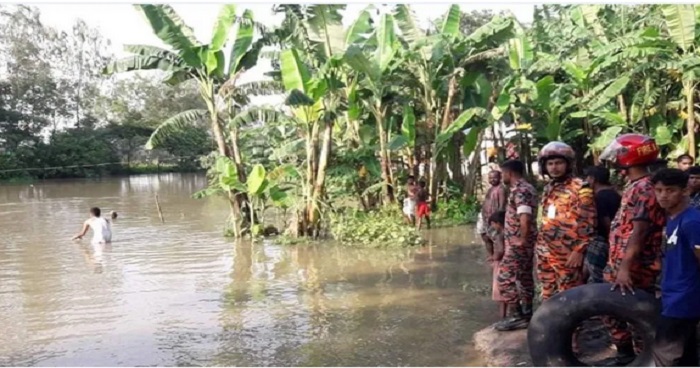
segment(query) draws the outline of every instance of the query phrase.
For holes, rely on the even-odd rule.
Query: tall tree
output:
[[[112,63],[106,69],[106,73],[112,73],[139,70],[159,70],[167,72],[166,83],[177,84],[189,80],[196,80],[202,98],[207,106],[206,110],[191,110],[182,112],[168,119],[157,128],[148,143],[148,147],[157,144],[167,133],[206,117],[218,149],[219,155],[230,158],[235,164],[239,180],[245,182],[246,176],[238,141],[238,125],[240,120],[253,116],[253,112],[241,110],[246,104],[248,96],[256,94],[267,94],[276,90],[276,84],[256,82],[245,85],[236,85],[240,76],[256,64],[261,50],[267,41],[265,36],[254,42],[255,25],[252,12],[246,9],[241,16],[236,15],[236,5],[229,4],[222,6],[214,27],[210,43],[204,45],[196,39],[192,30],[169,5],[137,5],[136,8],[144,14],[154,32],[170,49],[140,45],[126,46],[126,50],[135,54],[129,58]],[[245,193],[239,193],[232,187],[229,196],[232,206],[233,229],[237,236],[241,234],[237,221],[242,207],[248,202]],[[238,29],[227,60],[224,51],[232,28],[237,23]],[[227,144],[227,127],[229,139]]]

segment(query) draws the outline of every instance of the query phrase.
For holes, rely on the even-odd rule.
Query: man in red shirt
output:
[[[659,148],[653,138],[639,134],[625,134],[618,137],[601,153],[600,160],[613,164],[628,180],[622,196],[621,206],[611,224],[609,239],[610,245],[608,263],[604,271],[604,280],[612,284],[612,290],[619,288],[623,295],[628,292],[632,292],[635,288],[645,290],[653,295],[657,289],[657,283],[661,268],[660,258],[665,218],[663,210],[657,202],[654,189],[650,176],[651,172],[650,167],[658,162]],[[619,363],[623,363],[635,358],[635,348],[627,324],[609,317],[603,320],[610,330],[613,343],[617,346]]]

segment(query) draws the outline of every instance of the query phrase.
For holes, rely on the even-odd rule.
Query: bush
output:
[[[438,209],[435,214],[434,221],[438,226],[450,226],[476,223],[480,209],[480,205],[474,196],[466,201],[456,199],[440,202],[438,204]]]
[[[403,222],[403,218],[400,211],[393,207],[370,212],[364,212],[353,209],[347,209],[342,213],[335,213],[330,215],[330,221],[331,233],[336,240],[346,244],[377,248],[400,247],[408,247],[422,244],[422,239],[415,228]]]

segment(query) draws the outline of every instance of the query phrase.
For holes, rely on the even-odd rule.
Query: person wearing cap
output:
[[[665,213],[656,200],[654,188],[650,177],[653,166],[658,163],[659,148],[653,138],[639,134],[624,134],[617,137],[603,151],[600,156],[601,161],[611,164],[628,179],[622,195],[621,206],[611,224],[609,238],[609,250],[608,263],[604,271],[604,280],[612,284],[611,290],[619,289],[622,294],[633,293],[636,288],[655,294],[658,289],[658,280],[661,268],[660,256],[665,222]],[[611,331],[612,339],[618,350],[618,364],[625,364],[635,358],[635,349],[639,347],[638,341],[633,342],[627,324],[610,317],[604,317],[604,323]]]
[[[541,174],[550,179],[544,189],[541,210],[543,215],[535,248],[537,259],[537,278],[542,286],[541,297],[545,301],[558,293],[585,283],[583,268],[583,264],[587,247],[593,240],[596,234],[596,210],[593,190],[587,182],[574,176],[573,171],[575,156],[574,150],[566,143],[555,141],[547,144],[539,151],[538,160]]]

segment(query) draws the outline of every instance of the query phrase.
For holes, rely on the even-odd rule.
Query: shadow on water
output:
[[[234,243],[221,237],[220,222],[227,210],[224,201],[190,199],[189,195],[207,183],[199,176],[170,174],[87,182],[44,183],[33,188],[0,186],[0,198],[8,199],[0,210],[16,213],[11,216],[0,216],[0,227],[10,230],[6,241],[0,245],[0,315],[5,316],[6,333],[0,336],[0,365],[111,366],[134,365],[299,366],[459,366],[483,364],[471,347],[472,333],[497,319],[490,297],[490,278],[481,247],[472,245],[473,231],[464,227],[425,232],[431,246],[406,250],[373,250],[342,247],[330,242],[314,246],[284,247],[271,241]],[[84,219],[87,208],[96,204],[120,212],[112,245],[97,249],[88,244],[74,244],[68,240]],[[160,225],[152,200],[157,189],[167,221]],[[52,233],[34,229],[55,229]]]

